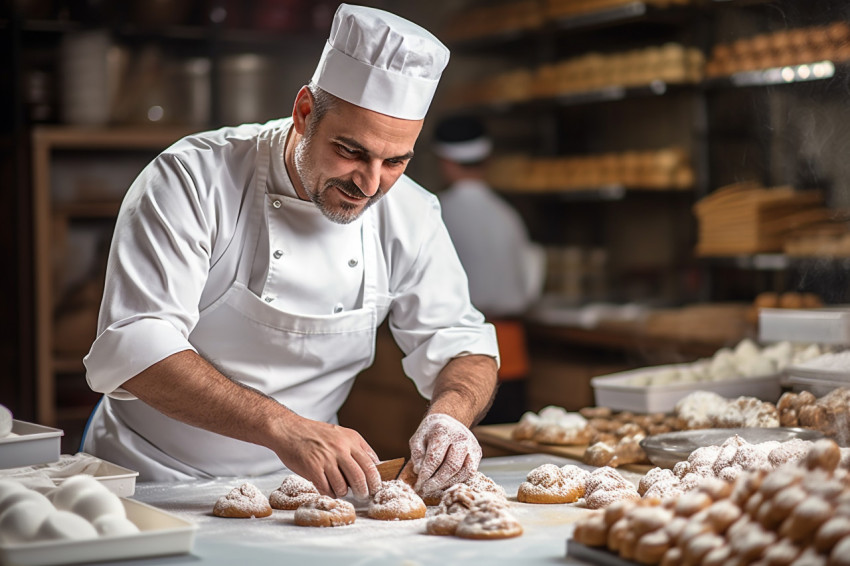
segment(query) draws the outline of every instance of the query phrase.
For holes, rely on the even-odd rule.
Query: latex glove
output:
[[[482,456],[482,450],[477,440],[468,427],[447,414],[435,413],[425,417],[410,441],[411,455],[414,471],[419,475],[414,489],[421,493],[432,493],[468,479],[477,469]]]

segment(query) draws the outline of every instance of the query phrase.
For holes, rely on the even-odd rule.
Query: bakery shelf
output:
[[[779,85],[826,80],[835,76],[838,64],[828,59],[814,62],[785,66],[780,66],[757,70],[738,72],[726,77],[707,79],[704,83],[705,88],[709,89],[720,88],[735,88]]]
[[[762,271],[779,271],[812,267],[816,266],[820,268],[829,267],[835,269],[850,269],[850,257],[834,257],[798,256],[779,253],[759,253],[755,254],[746,254],[730,256],[708,256],[700,258],[702,262],[708,262],[714,265],[734,267],[741,270]]]
[[[551,190],[498,189],[500,193],[511,196],[525,196],[533,198],[555,198],[565,202],[586,201],[594,202],[603,201],[617,201],[625,199],[628,195],[663,195],[666,199],[672,194],[679,194],[688,195],[693,194],[692,189],[679,189],[675,188],[663,189],[649,189],[638,187],[627,187],[623,185],[616,184],[596,187],[591,187],[575,189]]]

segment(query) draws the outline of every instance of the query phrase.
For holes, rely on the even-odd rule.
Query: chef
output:
[[[525,410],[525,387],[529,370],[525,333],[522,317],[531,304],[540,296],[545,272],[545,255],[542,248],[530,241],[522,216],[491,188],[486,179],[486,167],[494,145],[482,121],[471,115],[460,114],[444,117],[435,128],[433,149],[439,160],[440,171],[448,186],[439,194],[443,218],[469,280],[470,296],[475,307],[482,311],[496,328],[501,356],[498,394],[484,422],[516,422]]]
[[[335,15],[330,35],[312,80],[297,93],[291,117],[262,124],[247,124],[189,136],[166,150],[145,168],[128,191],[119,214],[110,251],[97,337],[85,359],[89,386],[106,395],[93,414],[83,443],[86,451],[138,471],[143,481],[260,475],[287,468],[313,482],[322,494],[364,496],[380,487],[376,453],[356,431],[337,426],[336,415],[359,372],[373,363],[376,327],[386,318],[404,355],[403,370],[430,404],[409,445],[418,488],[428,492],[463,480],[477,469],[482,450],[468,428],[482,417],[492,399],[499,361],[494,329],[470,303],[466,277],[442,221],[437,198],[404,175],[449,52],[433,35],[411,22],[381,10],[342,4]]]

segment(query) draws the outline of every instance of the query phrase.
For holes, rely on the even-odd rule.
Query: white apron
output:
[[[293,314],[276,309],[247,288],[252,264],[266,214],[270,224],[279,210],[270,203],[280,198],[266,195],[270,147],[268,133],[258,139],[255,182],[246,203],[251,209],[238,220],[247,232],[240,254],[236,279],[226,293],[200,312],[199,321],[188,338],[198,352],[226,375],[270,395],[301,416],[319,421],[336,422],[336,413],[345,400],[357,374],[373,363],[376,328],[380,321],[376,305],[380,250],[380,241],[372,221],[372,210],[367,210],[361,218],[361,239],[363,247],[363,298],[361,308],[329,315],[314,316]],[[106,397],[94,413],[84,444],[84,450],[139,472],[141,480],[175,480],[193,477],[261,475],[281,469],[283,465],[273,451],[258,445],[233,439],[190,426],[165,416],[139,400],[123,401]],[[310,201],[298,201],[293,205],[303,207],[303,214],[322,214]]]

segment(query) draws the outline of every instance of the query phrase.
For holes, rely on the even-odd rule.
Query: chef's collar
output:
[[[280,195],[287,197],[299,199],[286,168],[285,161],[285,143],[292,126],[291,120],[286,126],[276,129],[270,140],[270,152],[271,152],[268,189],[270,193]]]

